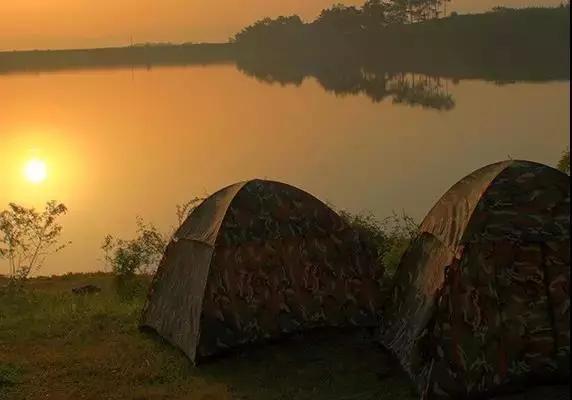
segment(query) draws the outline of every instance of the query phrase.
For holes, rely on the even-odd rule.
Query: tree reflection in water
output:
[[[441,77],[415,73],[391,72],[378,65],[369,65],[330,63],[319,64],[300,62],[296,63],[266,62],[259,59],[243,59],[238,61],[238,67],[245,74],[265,83],[277,83],[281,85],[301,85],[305,78],[312,77],[327,91],[339,96],[358,95],[364,95],[377,104],[389,98],[395,104],[400,104],[444,111],[452,110],[455,106],[455,102],[448,90],[448,80]]]

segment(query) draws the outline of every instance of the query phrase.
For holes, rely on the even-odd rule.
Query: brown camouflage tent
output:
[[[392,296],[384,316],[382,340],[397,356],[404,367],[413,378],[426,399],[464,399],[514,390],[528,384],[568,381],[569,356],[570,204],[569,177],[555,169],[531,162],[510,160],[487,166],[467,176],[451,188],[437,203],[422,223],[420,234],[405,254],[396,274]]]
[[[375,265],[373,253],[353,230],[328,206],[307,193],[288,185],[276,182],[254,180],[229,186],[211,196],[195,209],[174,235],[155,276],[142,317],[142,327],[152,329],[184,352],[194,362],[244,344],[277,338],[288,333],[319,327],[342,326],[377,326],[380,306],[378,280],[383,271]]]

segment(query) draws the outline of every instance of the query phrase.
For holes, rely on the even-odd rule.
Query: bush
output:
[[[116,238],[111,235],[106,236],[101,247],[105,254],[104,258],[106,262],[111,268],[113,273],[119,276],[128,277],[138,274],[151,272],[160,260],[166,246],[166,239],[162,233],[152,224],[145,223],[141,218],[137,218],[137,225],[136,232],[137,236],[133,239],[128,240]]]
[[[563,172],[569,175],[570,175],[570,151],[568,147],[562,154],[557,166],[558,169]]]
[[[340,211],[339,214],[348,224],[358,231],[364,240],[376,250],[377,264],[385,269],[385,277],[389,278],[393,276],[405,251],[409,245],[410,241],[414,238],[418,231],[418,226],[415,221],[404,213],[401,215],[395,214],[380,221],[373,214],[355,214],[345,211]]]
[[[118,238],[111,235],[105,237],[101,248],[104,252],[104,260],[110,267],[116,278],[115,283],[117,292],[123,299],[131,299],[142,295],[146,290],[146,286],[141,279],[137,279],[137,275],[154,273],[163,255],[169,238],[206,197],[196,197],[176,207],[177,226],[170,235],[161,233],[155,225],[145,222],[139,216],[136,221],[136,238],[127,240]]]
[[[132,275],[116,275],[114,281],[115,291],[121,300],[126,301],[132,301],[138,299],[145,298],[145,296],[148,291],[148,282],[144,279],[140,279],[140,276]]]

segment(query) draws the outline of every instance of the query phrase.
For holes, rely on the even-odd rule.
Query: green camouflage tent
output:
[[[467,176],[451,188],[437,203],[422,223],[419,235],[405,254],[396,274],[391,299],[383,317],[382,342],[391,349],[411,376],[426,399],[463,399],[518,389],[527,384],[568,382],[569,362],[570,198],[569,177],[553,168],[531,162],[510,160],[487,166]]]
[[[291,186],[276,182],[255,180],[229,186],[211,196],[196,208],[175,234],[167,249],[153,281],[142,318],[142,328],[150,328],[179,348],[194,362],[244,344],[274,339],[289,333],[318,327],[377,326],[380,306],[378,281],[383,271],[375,265],[374,253],[364,242],[334,211],[312,196]]]

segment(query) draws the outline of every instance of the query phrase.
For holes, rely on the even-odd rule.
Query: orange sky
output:
[[[0,0],[0,50],[47,48],[74,48],[121,45],[128,44],[132,35],[134,42],[159,41],[183,42],[188,41],[224,41],[243,26],[261,17],[283,15],[296,13],[307,19],[315,17],[321,9],[340,0],[129,0]],[[561,0],[453,0],[451,8],[463,12],[483,11],[497,5],[520,6],[535,4],[559,4]],[[364,0],[344,0],[345,4],[362,4]]]

